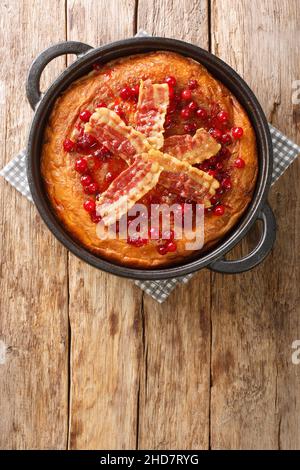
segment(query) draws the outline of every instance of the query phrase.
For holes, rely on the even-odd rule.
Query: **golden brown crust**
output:
[[[134,85],[138,79],[151,79],[152,83],[161,83],[167,75],[175,75],[179,87],[184,87],[189,79],[196,79],[199,85],[194,94],[196,100],[217,102],[222,108],[228,112],[234,125],[242,127],[244,131],[243,138],[231,145],[232,154],[228,162],[231,170],[232,189],[221,199],[226,207],[224,216],[218,217],[208,213],[205,218],[205,249],[220,240],[234,225],[244,212],[251,200],[256,180],[258,167],[255,134],[248,117],[242,107],[226,87],[213,78],[202,65],[192,60],[170,52],[155,52],[142,55],[136,55],[109,63],[97,74],[89,74],[71,85],[56,102],[46,129],[42,151],[41,170],[50,202],[56,215],[70,234],[89,250],[102,257],[124,265],[145,268],[155,268],[179,263],[194,253],[185,250],[184,240],[177,242],[177,252],[161,256],[154,245],[150,243],[139,248],[128,244],[123,240],[100,240],[96,233],[96,226],[83,208],[84,196],[78,176],[74,168],[74,157],[63,150],[62,143],[64,139],[70,136],[79,113],[91,103],[95,104],[104,97],[108,103],[118,96],[123,83]],[[240,154],[247,165],[242,171],[234,167],[233,162]],[[183,133],[182,123],[178,123],[171,131],[165,132],[165,136]],[[128,123],[133,124],[134,114],[133,112]]]

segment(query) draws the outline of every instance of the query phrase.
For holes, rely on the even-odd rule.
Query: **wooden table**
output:
[[[123,449],[148,448],[163,449],[300,448],[300,366],[292,363],[292,342],[300,338],[299,294],[300,270],[299,256],[300,222],[299,161],[292,166],[272,189],[270,198],[278,223],[278,235],[274,251],[263,264],[253,271],[237,276],[226,276],[203,270],[186,286],[178,287],[165,304],[159,305],[130,282],[97,271],[68,253],[56,240],[44,225],[34,206],[1,179],[1,206],[0,387],[0,447],[18,449]],[[153,35],[173,37],[189,41],[212,51],[231,65],[244,77],[257,95],[270,122],[300,143],[300,105],[292,102],[293,82],[300,79],[298,44],[300,36],[300,3],[296,0],[159,0],[41,0],[33,1],[1,0],[0,31],[1,50],[0,106],[1,166],[9,161],[25,144],[32,113],[26,100],[24,86],[28,67],[38,52],[56,42],[66,40],[79,40],[95,46],[134,35],[141,27]],[[57,59],[49,65],[44,75],[44,87],[60,73],[72,57]],[[248,251],[258,238],[257,227],[232,254],[232,258]]]

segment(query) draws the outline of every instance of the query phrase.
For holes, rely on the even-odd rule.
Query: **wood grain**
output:
[[[69,270],[70,284],[70,304],[69,311],[71,326],[71,382],[70,431],[69,448],[74,449],[90,449],[94,448],[117,449],[133,449],[136,445],[138,390],[139,386],[139,372],[142,348],[142,334],[140,313],[142,294],[131,282],[107,275],[88,266],[74,257],[70,256]],[[134,25],[135,3],[131,1],[115,1],[103,2],[85,1],[68,1],[67,8],[68,39],[77,39],[95,45],[134,35]]]
[[[299,293],[296,287],[299,283],[299,192],[297,188],[299,177],[299,162],[296,162],[272,189],[270,200],[276,215],[278,226],[277,242],[271,256],[255,270],[237,277],[213,275],[214,295],[212,299],[212,349],[211,444],[213,448],[262,448],[267,449],[286,448],[300,448],[299,400],[300,368],[291,363],[292,341],[300,337],[299,310]],[[292,82],[300,76],[300,71],[296,48],[291,47],[300,32],[296,18],[300,15],[299,3],[294,1],[220,1],[213,0],[212,5],[212,50],[230,64],[245,78],[259,98],[268,118],[278,127],[299,142],[300,136],[293,114],[291,98]],[[243,251],[249,251],[250,237],[243,245]]]
[[[1,178],[1,231],[0,322],[0,449],[58,449],[65,448],[67,439],[68,365],[68,326],[67,253],[44,226],[34,206]],[[1,62],[2,66],[1,79],[0,133],[2,142],[1,167],[13,157],[25,144],[32,113],[26,101],[24,82],[29,65],[38,52],[50,44],[65,39],[64,10],[61,1],[1,1],[0,32]],[[44,77],[44,84],[49,83],[63,68],[65,62],[61,58],[48,67]]]
[[[144,297],[143,313],[144,319],[144,350],[141,374],[141,385],[139,406],[140,410],[138,444],[140,448],[169,449],[200,449],[209,447],[209,401],[210,379],[210,275],[208,271],[202,271],[186,286],[178,287],[167,302],[160,305],[148,296]],[[208,49],[208,18],[207,3],[203,1],[175,1],[149,2],[145,0],[138,3],[138,27],[158,36],[174,37],[193,42]]]
[[[135,0],[66,0],[67,39],[72,39],[88,43],[95,47],[114,41],[130,37],[135,34],[135,10],[136,4]]]
[[[209,36],[208,4],[206,0],[169,0],[157,1],[139,0],[137,3],[137,23],[138,29],[143,29],[153,36],[169,37],[189,41],[208,50]]]

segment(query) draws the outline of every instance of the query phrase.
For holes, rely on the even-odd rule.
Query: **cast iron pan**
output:
[[[185,275],[206,267],[222,273],[238,273],[246,271],[261,263],[270,251],[275,241],[276,225],[273,213],[266,200],[270,186],[273,164],[272,144],[268,124],[262,109],[253,93],[240,76],[228,65],[212,54],[198,47],[178,40],[155,37],[133,38],[112,43],[95,49],[88,45],[73,41],[60,43],[50,47],[41,53],[34,61],[29,71],[26,88],[28,100],[35,113],[29,135],[27,151],[27,169],[30,188],[34,201],[44,221],[55,236],[73,253],[83,260],[99,269],[124,277],[143,280],[167,279]],[[51,109],[56,99],[72,82],[90,71],[93,63],[97,62],[104,63],[117,58],[138,53],[143,53],[157,50],[168,50],[190,57],[204,65],[214,76],[228,87],[244,107],[250,118],[256,133],[259,162],[259,172],[254,196],[245,214],[229,234],[214,248],[192,260],[187,261],[177,266],[161,269],[138,269],[126,267],[104,260],[92,254],[73,239],[56,218],[52,211],[44,189],[40,171],[40,157],[44,129]],[[53,83],[43,96],[40,91],[40,76],[46,65],[53,59],[63,54],[76,54],[77,58]],[[257,220],[262,220],[262,231],[260,241],[250,254],[238,260],[227,261],[224,257],[245,235]]]

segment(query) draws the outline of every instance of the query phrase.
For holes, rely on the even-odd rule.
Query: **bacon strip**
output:
[[[136,155],[147,151],[151,148],[146,137],[132,128],[131,126],[127,126],[121,118],[113,111],[106,108],[99,108],[91,115],[89,122],[85,126],[85,132],[93,135],[104,145],[111,151],[113,155],[117,155],[124,159],[129,164],[133,163]]]
[[[164,144],[163,151],[181,160],[186,161],[191,164],[199,163],[217,154],[221,147],[211,135],[211,134],[204,129],[198,129],[193,137],[188,134],[180,135],[176,135],[166,138]]]
[[[165,117],[169,103],[169,88],[167,84],[152,84],[150,80],[140,81],[139,98],[137,106],[137,110],[135,115],[136,129],[147,137],[150,144],[156,149],[160,149],[163,147],[164,137],[163,138]]]
[[[211,206],[210,199],[215,193],[219,186],[219,182],[211,176],[203,171],[193,167],[188,163],[180,160],[167,154],[157,151],[151,149],[148,154],[148,160],[159,164],[163,170],[159,178],[159,183],[184,198],[190,199],[198,203],[202,203],[207,207]]]
[[[129,168],[124,171],[113,181],[109,187],[97,200],[97,214],[101,216],[104,224],[108,226],[121,218],[131,207],[157,184],[162,169],[157,162],[148,161],[147,154],[142,154],[139,159],[134,162]]]

